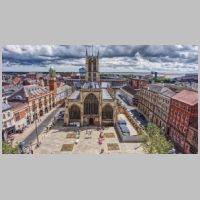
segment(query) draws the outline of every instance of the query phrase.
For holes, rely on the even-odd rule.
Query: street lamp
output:
[[[36,134],[37,143],[36,147],[39,147],[40,144],[39,140],[38,131],[37,125],[36,112],[34,115],[35,126]]]
[[[3,141],[7,142],[7,132],[5,127],[3,127],[2,136]]]

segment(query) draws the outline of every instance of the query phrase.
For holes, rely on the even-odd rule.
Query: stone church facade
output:
[[[86,126],[90,125],[99,126],[114,125],[116,121],[117,111],[116,101],[115,97],[114,92],[111,87],[101,87],[100,81],[99,68],[99,53],[95,56],[89,56],[86,50],[86,73],[85,80],[80,90],[74,91],[71,96],[66,99],[65,114],[64,119],[64,123],[67,127],[74,123],[78,123],[82,126]]]

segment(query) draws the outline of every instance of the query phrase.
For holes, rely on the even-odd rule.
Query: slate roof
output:
[[[171,97],[175,95],[176,93],[168,88],[167,87],[163,87],[160,92],[160,94],[162,94],[164,96]]]
[[[171,97],[175,95],[176,93],[164,85],[162,84],[151,84],[145,87],[147,88],[147,89],[153,92],[160,94],[164,96]]]
[[[102,89],[102,96],[103,100],[111,100],[112,98],[107,89]]]
[[[26,100],[26,97],[29,97],[36,96],[49,93],[49,90],[47,88],[39,86],[34,84],[35,85],[30,85],[24,86],[20,89],[14,93],[14,94],[9,97],[9,100],[13,100],[17,98],[15,97],[21,97],[21,100]]]
[[[130,86],[123,86],[122,89],[131,94],[134,95],[139,91]]]
[[[82,88],[85,89],[99,89],[100,87],[99,88],[99,83],[95,82],[88,82],[84,84]]]
[[[6,103],[2,103],[2,112],[4,112],[11,109],[11,106],[10,105]]]
[[[76,100],[80,99],[80,91],[74,91],[69,97],[68,99],[72,100]]]
[[[106,88],[110,87],[110,83],[108,82],[102,82],[101,85],[102,88]]]
[[[165,82],[165,87],[166,87],[175,92],[176,93],[181,92],[182,90],[186,90],[195,91],[193,89],[188,87],[179,85],[171,84],[167,83],[167,85]]]
[[[147,88],[147,89],[151,91],[156,93],[160,93],[162,89],[164,86],[161,84],[151,84],[145,87]]]

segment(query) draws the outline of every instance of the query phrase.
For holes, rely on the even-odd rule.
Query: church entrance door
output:
[[[89,120],[89,125],[94,125],[94,120],[95,119],[91,118]]]

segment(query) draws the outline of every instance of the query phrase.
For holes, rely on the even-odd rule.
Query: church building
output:
[[[67,127],[77,122],[81,126],[85,126],[92,125],[99,126],[114,125],[116,121],[117,111],[116,101],[114,93],[110,87],[101,87],[100,79],[99,66],[99,51],[95,57],[93,54],[89,56],[86,49],[86,73],[85,80],[80,90],[74,91],[66,100],[65,112],[64,123]]]

